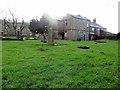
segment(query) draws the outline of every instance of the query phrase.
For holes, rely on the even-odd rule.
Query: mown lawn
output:
[[[117,88],[119,83],[118,80],[118,41],[113,41],[107,40],[107,42],[105,43],[97,43],[93,41],[76,41],[58,40],[54,42],[59,45],[57,46],[49,46],[45,43],[43,43],[38,40],[27,40],[23,41],[2,41],[2,88],[39,88],[43,87],[54,88],[68,88],[66,87],[79,88]],[[90,47],[90,49],[84,49],[76,48],[81,45],[85,45]]]

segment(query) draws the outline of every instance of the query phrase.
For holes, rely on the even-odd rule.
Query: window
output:
[[[92,32],[93,31],[96,29],[92,28]]]

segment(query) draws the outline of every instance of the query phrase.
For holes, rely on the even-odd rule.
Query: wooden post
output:
[[[54,43],[53,36],[53,31],[51,27],[48,29],[48,45],[52,45],[53,47]]]

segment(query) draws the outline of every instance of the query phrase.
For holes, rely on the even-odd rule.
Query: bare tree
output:
[[[2,24],[8,35],[9,37],[9,33],[8,28],[10,28],[9,22],[6,20],[6,16],[4,19],[3,17],[3,23]]]
[[[11,11],[9,10],[10,13],[12,17],[12,25],[14,29],[15,35],[16,35],[17,23],[17,18],[15,18],[15,17]]]
[[[9,10],[10,15],[12,16],[12,20],[9,19],[9,20],[6,20],[6,17],[3,18],[3,26],[7,33],[9,37],[10,36],[10,31],[12,31],[10,27],[12,27],[13,28],[14,33],[17,37],[21,37],[22,36],[22,32],[25,27],[25,23],[23,19],[19,28],[19,32],[18,31],[17,28],[18,28],[18,21],[17,21],[17,18],[14,16],[14,14]],[[20,35],[20,36],[17,35]],[[18,34],[19,33],[19,34]]]
[[[25,27],[25,24],[23,19],[20,27],[20,32],[22,37],[22,32]]]

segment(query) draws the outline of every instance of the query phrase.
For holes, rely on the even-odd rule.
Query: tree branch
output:
[[[12,25],[14,29],[15,33],[16,36],[17,23],[17,18],[15,18],[13,13],[9,10],[10,13],[12,17]]]
[[[20,31],[23,32],[21,31],[25,28],[24,24],[24,20],[22,20],[22,23],[20,27]]]
[[[7,32],[8,36],[9,36],[8,28],[10,28],[9,22],[6,20],[6,16],[3,20],[3,26]]]

